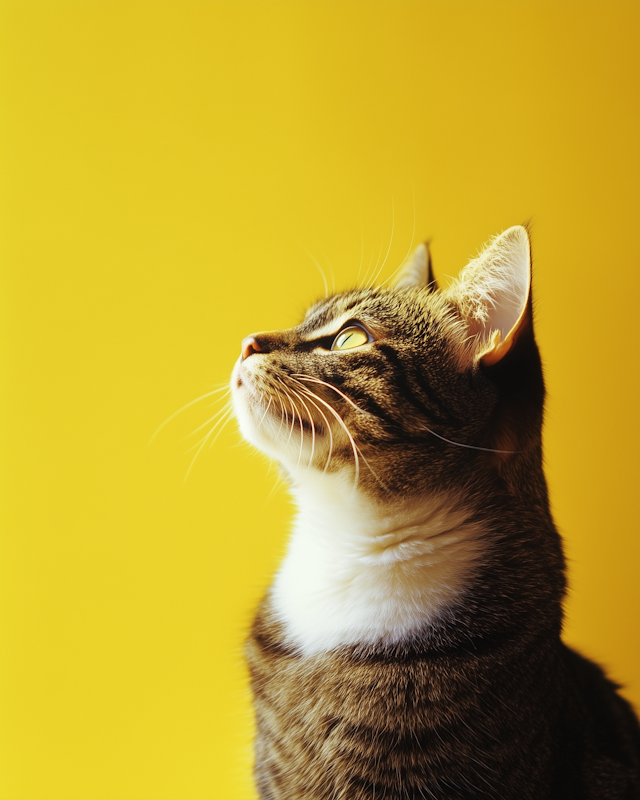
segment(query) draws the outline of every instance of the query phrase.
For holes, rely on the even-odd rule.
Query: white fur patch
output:
[[[305,470],[299,472],[294,492],[299,509],[288,551],[272,588],[272,609],[283,625],[287,642],[308,656],[348,645],[400,642],[432,623],[454,602],[466,584],[482,549],[480,527],[467,522],[468,512],[451,497],[426,498],[420,503],[377,506],[354,490],[350,472],[328,475]]]

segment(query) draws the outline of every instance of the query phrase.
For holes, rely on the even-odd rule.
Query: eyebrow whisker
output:
[[[389,255],[393,239],[395,227],[395,208],[393,198],[391,202],[392,212],[392,223],[391,230],[390,239],[387,251],[384,259],[380,267],[375,274],[371,280],[367,288],[372,289],[374,288],[375,281],[377,280],[383,269],[385,265]]]

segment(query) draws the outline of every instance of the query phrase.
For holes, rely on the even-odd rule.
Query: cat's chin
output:
[[[294,481],[299,473],[315,472],[318,465],[321,472],[330,454],[330,438],[325,430],[317,424],[312,425],[304,418],[289,416],[283,410],[282,404],[264,397],[255,387],[250,374],[239,359],[235,366],[231,378],[231,391],[234,410],[242,436],[257,449],[282,465]]]
[[[278,459],[280,447],[276,445],[277,439],[270,430],[273,424],[273,419],[269,413],[268,403],[261,402],[259,398],[252,393],[248,385],[248,381],[234,375],[231,382],[232,400],[235,414],[241,433],[245,440],[270,457]]]

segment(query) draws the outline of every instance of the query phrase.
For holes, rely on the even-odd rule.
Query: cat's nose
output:
[[[244,360],[255,353],[262,351],[262,348],[258,340],[255,336],[251,335],[246,337],[242,340],[241,347],[242,360]]]

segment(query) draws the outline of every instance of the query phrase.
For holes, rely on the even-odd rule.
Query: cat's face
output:
[[[422,492],[434,485],[453,484],[467,473],[470,460],[487,451],[469,448],[495,448],[493,417],[501,391],[481,367],[479,353],[494,352],[498,343],[487,345],[491,331],[478,330],[478,318],[471,318],[464,302],[471,299],[451,291],[446,294],[426,285],[425,274],[415,262],[405,269],[396,288],[355,290],[329,297],[314,305],[300,324],[292,329],[255,334],[243,341],[243,352],[233,371],[231,384],[236,412],[244,438],[281,463],[294,480],[307,472],[339,474],[373,494]],[[500,337],[504,342],[528,297],[518,299]]]

